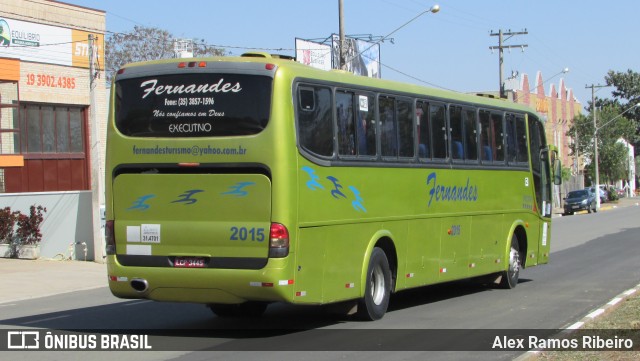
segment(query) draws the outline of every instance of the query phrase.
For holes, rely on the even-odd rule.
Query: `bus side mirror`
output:
[[[557,158],[556,158],[553,163],[554,171],[554,179],[553,181],[554,185],[558,185],[562,184],[562,165],[559,159]]]

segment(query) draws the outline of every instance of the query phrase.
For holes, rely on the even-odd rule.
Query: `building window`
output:
[[[61,157],[84,157],[84,113],[83,108],[70,106],[27,104],[21,104],[19,132],[15,136],[20,138],[15,141],[16,147],[20,147],[19,152],[17,148],[15,153],[21,153],[25,155],[34,154],[54,154]]]

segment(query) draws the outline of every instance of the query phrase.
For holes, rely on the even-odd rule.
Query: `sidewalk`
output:
[[[104,287],[108,287],[106,264],[100,264],[93,262],[71,261],[58,261],[42,259],[38,260],[29,260],[0,258],[0,304],[70,292]]]

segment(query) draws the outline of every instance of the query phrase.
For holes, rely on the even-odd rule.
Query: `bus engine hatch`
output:
[[[114,228],[116,243],[116,256],[119,262],[126,266],[157,267],[252,269],[260,269],[266,265],[269,252],[269,238],[271,211],[271,182],[267,176],[260,174],[132,174],[124,173],[114,179],[114,194],[118,195],[114,200]]]

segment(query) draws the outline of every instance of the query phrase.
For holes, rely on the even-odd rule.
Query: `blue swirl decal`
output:
[[[125,210],[134,210],[145,211],[149,209],[151,205],[144,203],[148,200],[152,198],[156,197],[155,194],[148,194],[137,198],[132,204],[131,207],[130,207]]]

